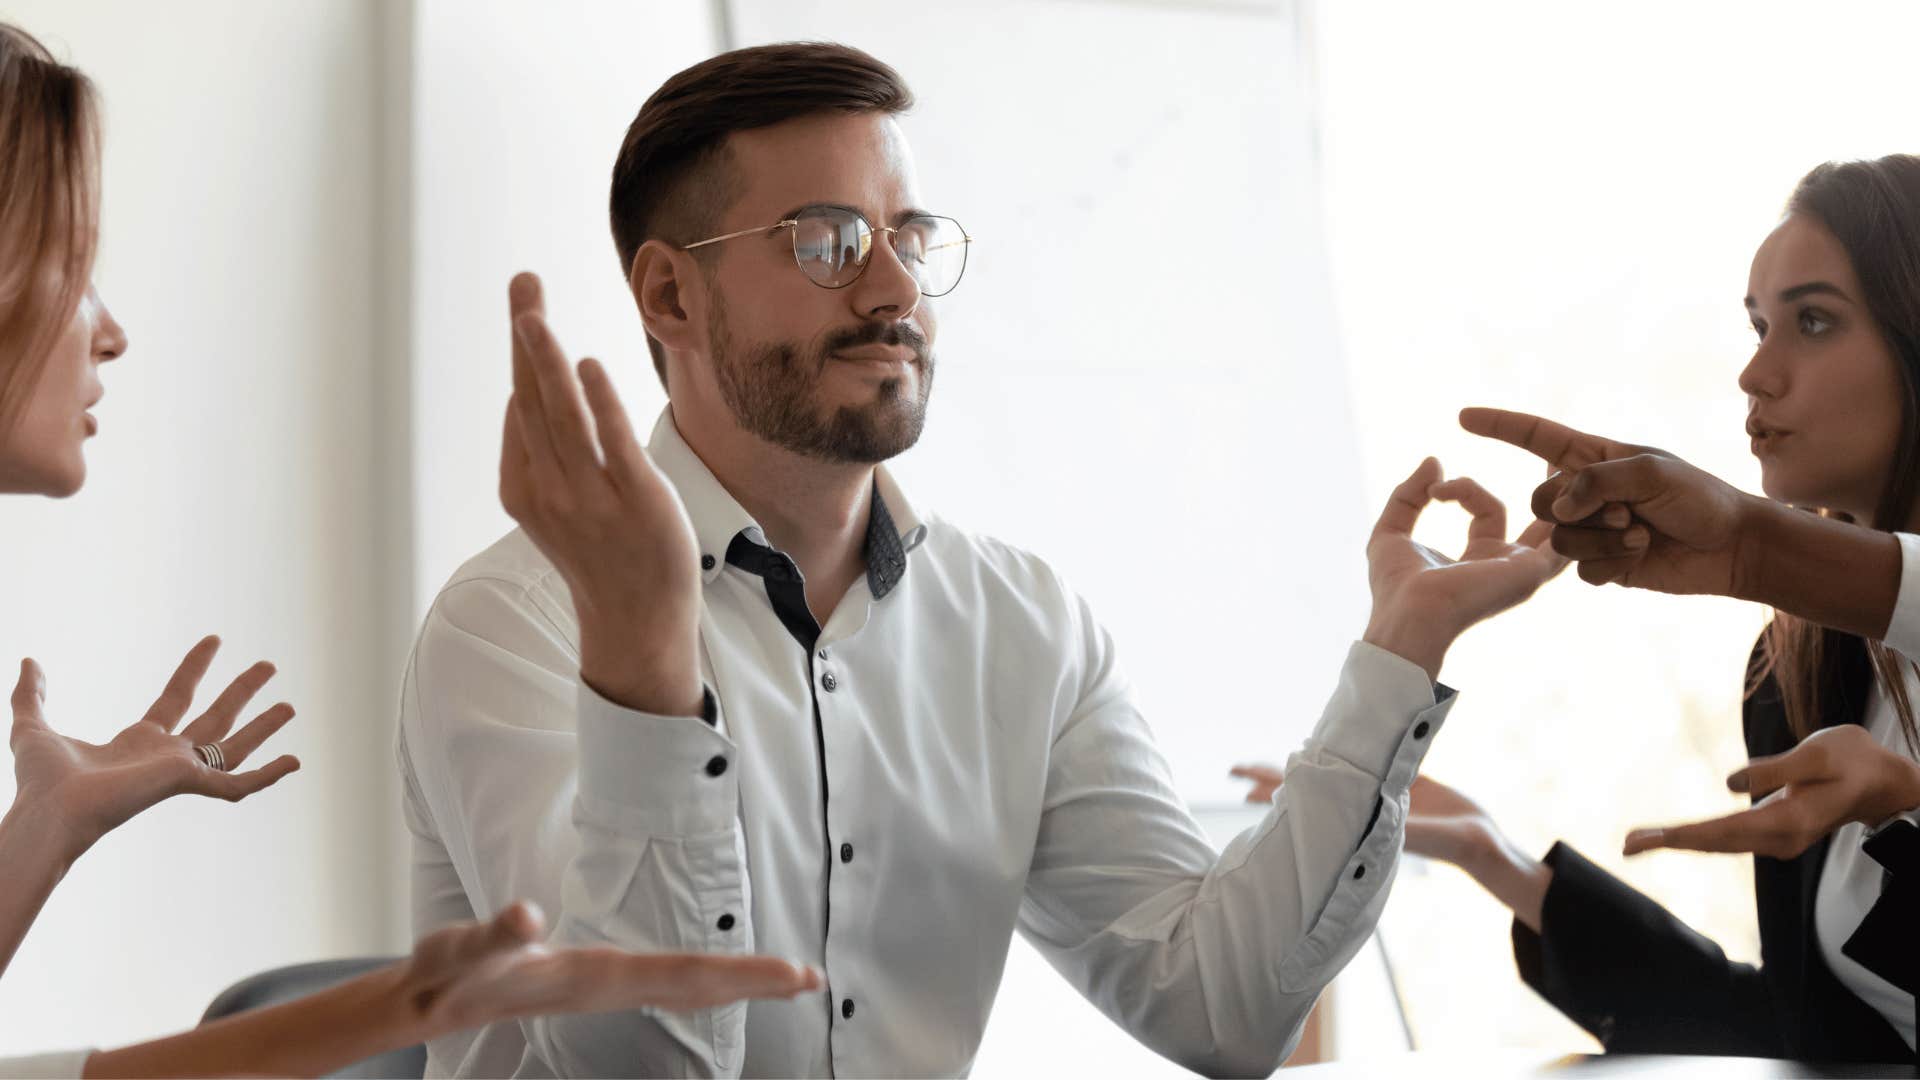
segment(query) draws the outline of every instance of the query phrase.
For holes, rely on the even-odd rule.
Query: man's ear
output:
[[[699,349],[705,343],[700,339],[704,328],[705,282],[696,264],[695,256],[656,239],[647,241],[636,254],[629,279],[629,285],[647,332],[670,350]]]

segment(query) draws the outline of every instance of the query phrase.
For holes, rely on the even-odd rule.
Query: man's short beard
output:
[[[811,352],[790,341],[736,348],[727,329],[726,305],[716,290],[708,321],[716,379],[721,397],[742,428],[758,438],[799,455],[834,464],[878,464],[914,446],[923,430],[935,363],[922,336],[909,325],[872,323],[827,334]],[[830,416],[820,416],[813,398],[828,364],[843,362],[832,358],[836,351],[866,344],[904,345],[915,353],[919,394],[909,399],[903,378],[889,377],[880,382],[875,400],[865,405],[840,405]]]

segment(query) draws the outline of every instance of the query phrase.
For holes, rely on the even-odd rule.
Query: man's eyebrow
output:
[[[779,216],[780,220],[784,221],[796,219],[806,209],[821,208],[838,209],[858,213],[857,208],[837,203],[811,202],[793,207]]]
[[[864,211],[857,207],[840,203],[815,201],[796,206],[781,215],[781,220],[793,220],[803,211],[812,208],[837,209],[865,216]],[[933,216],[930,211],[916,207],[911,207],[894,213],[890,224],[896,228],[911,218],[921,216]]]
[[[1836,285],[1823,280],[1816,280],[1791,287],[1781,291],[1778,296],[1781,303],[1789,303],[1810,295],[1829,295],[1850,303],[1854,302],[1852,298]],[[1758,306],[1753,296],[1749,295],[1745,299],[1745,307],[1752,309]]]

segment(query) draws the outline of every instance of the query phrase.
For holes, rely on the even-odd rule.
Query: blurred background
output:
[[[964,286],[943,301],[940,389],[925,439],[898,467],[917,504],[1045,554],[1086,595],[1111,629],[1183,789],[1222,836],[1247,820],[1226,770],[1238,760],[1282,761],[1311,726],[1367,610],[1362,541],[1388,490],[1430,452],[1523,508],[1538,465],[1457,431],[1459,406],[1501,404],[1672,451],[1755,490],[1736,379],[1753,339],[1741,306],[1748,263],[1798,177],[1818,161],[1912,150],[1910,60],[1920,9],[1899,3],[1623,2],[1596,8],[1487,0],[1031,0],[932,5],[814,0],[0,0],[0,10],[98,82],[106,114],[105,218],[98,282],[133,346],[110,370],[87,490],[69,502],[9,500],[0,548],[9,576],[0,657],[36,656],[49,671],[49,714],[63,730],[101,741],[140,714],[188,645],[208,631],[227,640],[210,684],[266,656],[301,717],[275,741],[305,760],[301,774],[243,805],[170,802],[114,834],[75,868],[0,985],[0,1053],[126,1041],[189,1025],[220,988],[259,969],[315,958],[403,949],[410,938],[391,746],[399,674],[423,608],[451,570],[509,526],[495,499],[498,425],[508,388],[505,283],[520,268],[545,275],[553,324],[570,350],[607,359],[641,424],[664,405],[605,225],[607,175],[627,122],[664,77],[718,50],[793,37],[847,40],[899,67],[921,99],[906,123],[927,201],[978,235]],[[1427,771],[1475,796],[1526,847],[1566,840],[1652,893],[1739,958],[1755,953],[1749,868],[1741,859],[1616,856],[1626,829],[1730,809],[1720,778],[1741,759],[1738,708],[1744,659],[1766,613],[1747,604],[1594,590],[1569,577],[1457,645],[1443,677],[1464,693]],[[1577,1051],[1595,1046],[1516,979],[1503,910],[1454,869],[1407,861],[1372,949],[1335,988],[1334,1055],[1496,1045]],[[1156,1060],[1073,996],[1033,953],[1018,945],[975,1070],[1147,1068]],[[1432,512],[1421,538],[1457,549],[1464,515]]]

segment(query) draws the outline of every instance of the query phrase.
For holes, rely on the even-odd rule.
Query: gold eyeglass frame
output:
[[[770,234],[776,230],[796,228],[801,219],[794,217],[767,226],[744,229],[684,245],[682,250],[691,250],[733,239],[759,234]],[[877,238],[884,234],[889,248],[893,235],[906,225],[876,227],[857,211],[836,206],[828,207],[803,207],[801,213],[811,209],[832,209],[850,214],[866,225],[871,235]],[[928,252],[959,246],[967,249],[975,239],[956,219],[934,214],[916,214],[905,220],[909,222],[917,218],[937,218],[953,223],[961,232],[961,239],[927,248]],[[801,265],[799,251],[794,251],[796,265],[807,279],[818,287],[834,290],[850,287],[863,276],[872,259],[870,247],[866,258],[860,262],[858,272],[840,286],[823,284],[805,272]],[[961,269],[953,284],[940,293],[921,293],[929,298],[948,295],[957,287],[964,274],[967,262],[964,251]]]

